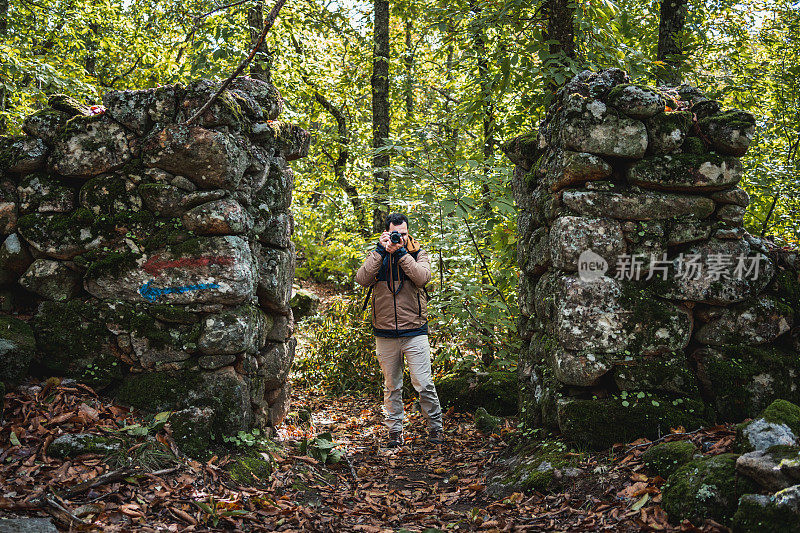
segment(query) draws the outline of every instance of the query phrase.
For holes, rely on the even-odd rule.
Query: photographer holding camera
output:
[[[404,214],[394,213],[387,217],[384,231],[375,249],[371,251],[355,276],[356,283],[369,288],[372,295],[372,322],[376,343],[376,353],[384,378],[384,401],[385,423],[389,430],[389,448],[403,445],[403,424],[404,416],[402,398],[403,374],[403,357],[407,361],[412,384],[420,396],[420,405],[428,423],[428,441],[434,444],[442,444],[442,417],[440,404],[432,379],[427,314],[427,293],[424,288],[431,278],[430,261],[428,255],[408,233],[408,219]]]

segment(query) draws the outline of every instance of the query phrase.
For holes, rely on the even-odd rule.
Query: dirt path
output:
[[[670,529],[658,505],[631,511],[628,507],[636,500],[618,497],[618,492],[649,478],[632,471],[641,467],[635,461],[602,469],[604,480],[597,475],[577,479],[561,493],[548,495],[532,492],[496,491],[490,486],[492,475],[502,471],[508,445],[500,436],[485,436],[478,432],[470,415],[448,412],[445,417],[446,445],[436,446],[427,444],[424,420],[411,401],[406,402],[406,446],[393,450],[383,448],[387,431],[381,424],[380,404],[374,399],[344,397],[332,400],[302,390],[296,394],[294,408],[297,412],[307,409],[313,413],[310,425],[292,425],[290,419],[280,435],[289,448],[306,436],[329,432],[347,453],[350,462],[331,466],[310,465],[309,471],[320,472],[321,467],[334,475],[321,483],[310,481],[299,486],[282,481],[288,496],[295,501],[306,501],[314,510],[314,520],[303,527],[321,531],[433,531],[632,531]],[[583,466],[589,472],[603,461],[598,457],[589,457]],[[291,458],[294,464],[287,472],[297,473],[297,458]]]
[[[506,511],[513,506],[520,507],[521,494],[513,495],[506,504],[486,496],[485,471],[505,448],[505,442],[496,438],[487,439],[476,433],[470,416],[450,413],[447,417],[447,442],[444,446],[427,444],[424,420],[413,408],[413,402],[407,402],[406,446],[396,449],[385,449],[386,430],[382,425],[379,404],[372,399],[344,397],[333,401],[301,392],[296,399],[295,410],[309,407],[313,414],[311,427],[289,426],[282,431],[288,445],[305,431],[315,435],[330,430],[336,442],[347,452],[348,460],[335,466],[336,484],[310,486],[319,500],[318,512],[323,515],[320,525],[329,525],[331,530],[394,531],[400,528],[415,530],[460,526],[460,529],[483,525],[484,529],[503,528],[509,525]]]

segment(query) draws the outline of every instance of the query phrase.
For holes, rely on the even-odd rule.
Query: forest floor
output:
[[[532,491],[492,491],[491,474],[501,472],[509,451],[509,423],[500,435],[485,436],[476,430],[471,414],[448,412],[445,417],[446,445],[428,445],[422,416],[407,404],[407,445],[395,450],[384,449],[385,435],[378,398],[344,396],[332,399],[305,389],[295,392],[293,409],[273,445],[240,449],[269,460],[272,469],[242,486],[227,473],[245,454],[235,449],[202,463],[184,457],[143,466],[119,467],[109,454],[87,454],[62,460],[48,455],[48,445],[60,433],[109,433],[151,426],[85,387],[51,380],[43,386],[28,386],[6,394],[6,414],[0,437],[0,516],[50,517],[61,530],[142,531],[317,531],[327,532],[474,531],[724,531],[715,524],[670,526],[659,504],[661,479],[642,474],[639,457],[648,444],[645,440],[587,457],[579,466],[584,473],[550,495]],[[346,459],[329,465],[301,452],[301,441],[328,432]],[[167,426],[131,438],[122,455],[146,464],[142,450],[155,441],[175,451]],[[724,451],[733,439],[731,429],[721,426],[690,436],[710,454]]]
[[[0,432],[0,517],[45,517],[63,531],[308,531],[313,532],[562,531],[729,531],[717,523],[671,525],[660,505],[663,478],[645,475],[639,456],[653,443],[643,439],[598,453],[580,453],[579,475],[563,480],[547,494],[495,482],[506,475],[520,437],[513,418],[506,419],[499,434],[485,435],[478,431],[471,413],[445,412],[445,445],[427,444],[425,423],[412,398],[406,400],[406,443],[398,449],[387,449],[380,398],[361,395],[328,397],[316,390],[296,389],[292,396],[292,409],[273,440],[232,445],[203,462],[184,457],[172,439],[169,424],[158,423],[99,395],[85,385],[53,378],[41,384],[33,381],[5,395],[5,411]],[[120,449],[60,458],[47,453],[55,437],[64,434],[100,434],[124,445]],[[670,435],[667,440],[690,439],[706,454],[729,452],[734,433],[730,426],[718,426],[684,435]],[[321,296],[321,313],[341,291],[330,285],[306,282],[302,286]],[[343,457],[333,465],[319,454],[320,449]]]

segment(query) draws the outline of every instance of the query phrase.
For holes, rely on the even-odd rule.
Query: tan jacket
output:
[[[387,279],[376,280],[384,257],[377,249],[371,251],[357,272],[355,278],[356,282],[365,287],[373,286],[372,299],[372,325],[376,336],[385,337],[416,336],[415,335],[427,334],[427,295],[423,288],[431,279],[430,261],[427,253],[420,248],[416,261],[410,252],[397,259],[393,269],[393,284],[395,292],[399,287],[399,291],[395,296],[391,288],[392,282],[387,283]],[[400,286],[400,268],[405,278]],[[390,254],[390,266],[393,259]]]

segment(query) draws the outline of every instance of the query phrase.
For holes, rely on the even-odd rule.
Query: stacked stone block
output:
[[[279,424],[288,410],[290,385],[287,379],[294,354],[293,322],[289,301],[294,268],[291,204],[293,176],[287,162],[307,155],[309,136],[303,129],[277,120],[284,102],[273,85],[255,79],[237,78],[194,123],[185,122],[214,95],[221,82],[206,80],[133,91],[110,91],[103,96],[103,106],[88,107],[62,95],[50,98],[50,108],[36,112],[24,121],[24,135],[0,138],[0,230],[4,236],[0,252],[0,304],[7,310],[29,310],[38,354],[32,371],[75,378],[132,405],[152,411],[177,410],[175,425],[218,436],[256,427],[267,428]]]
[[[538,131],[514,138],[504,149],[516,166],[512,185],[518,207],[518,236],[520,331],[525,346],[520,357],[521,409],[527,424],[558,430],[572,440],[600,447],[645,435],[656,437],[678,427],[689,429],[718,420],[732,421],[755,415],[777,397],[800,402],[800,390],[794,382],[800,371],[798,253],[749,234],[742,226],[749,195],[738,186],[743,171],[739,159],[747,150],[756,125],[752,115],[738,110],[722,111],[720,104],[690,86],[652,88],[631,84],[624,70],[580,73],[559,90]]]

